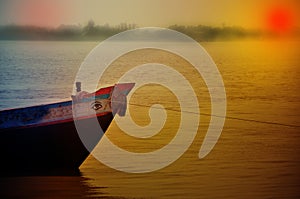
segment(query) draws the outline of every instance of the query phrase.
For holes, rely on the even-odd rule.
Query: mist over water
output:
[[[1,179],[1,184],[9,184],[14,196],[32,197],[31,189],[37,196],[54,196],[80,198],[86,195],[93,197],[155,198],[159,197],[174,198],[299,198],[300,175],[299,168],[300,141],[299,128],[231,119],[227,119],[221,136],[215,147],[208,156],[200,160],[198,154],[211,117],[202,115],[197,136],[189,150],[178,160],[166,168],[151,173],[141,174],[130,174],[116,171],[100,163],[91,156],[80,166],[81,176],[73,177],[54,176],[50,177],[21,177]],[[300,111],[300,97],[299,90],[300,80],[299,43],[284,41],[265,41],[237,42],[211,42],[201,43],[214,60],[223,78],[227,94],[227,116],[284,124],[299,125]],[[97,44],[96,42],[0,41],[0,109],[28,106],[70,99],[76,74],[82,61]],[[187,63],[163,52],[156,52],[148,50],[132,53],[120,58],[113,63],[104,80],[100,81],[100,85],[112,83],[125,71],[129,65],[140,64],[140,60],[150,61],[154,58],[180,70],[196,89],[201,111],[210,113],[210,102],[206,87],[201,78],[194,73]],[[126,150],[140,153],[159,149],[169,142],[177,131],[180,113],[167,111],[168,119],[165,127],[159,134],[148,139],[139,139],[128,136],[112,123],[107,133],[110,140]],[[156,85],[150,85],[136,91],[129,103],[147,105],[159,102],[166,106],[179,109],[178,104],[172,93]],[[149,124],[148,108],[129,105],[134,121],[141,125]],[[157,74],[164,78],[172,78],[165,74]],[[17,185],[24,189],[14,189]]]

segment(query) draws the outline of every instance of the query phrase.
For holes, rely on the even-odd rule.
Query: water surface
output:
[[[231,117],[277,123],[278,125],[232,119],[227,119],[220,139],[210,154],[203,159],[198,159],[198,153],[207,129],[210,116],[202,116],[197,136],[189,149],[182,157],[166,168],[151,173],[139,174],[130,174],[114,170],[100,163],[91,156],[80,167],[81,176],[20,176],[1,179],[1,190],[5,197],[40,198],[81,198],[85,197],[130,198],[282,198],[299,198],[300,174],[300,166],[299,127],[284,126],[279,124],[299,125],[300,111],[300,99],[299,88],[300,82],[299,43],[283,41],[260,41],[248,42],[210,42],[202,44],[212,57],[222,74],[227,94],[227,115]],[[97,43],[93,42],[54,42],[0,41],[0,108],[3,109],[51,102],[69,99],[77,70],[84,58]],[[107,81],[112,82],[127,65],[154,58],[160,61],[171,64],[183,73],[195,88],[201,109],[210,113],[209,96],[203,82],[188,66],[180,67],[187,63],[176,62],[176,58],[156,52],[144,51],[121,58],[113,65]],[[161,134],[149,139],[135,139],[124,134],[113,122],[107,133],[108,137],[119,146],[129,151],[144,152],[158,149],[170,141],[178,125],[180,113],[168,111],[170,118]],[[133,103],[150,104],[158,102],[174,108],[179,105],[171,93],[160,87],[150,86],[139,90],[131,101]],[[129,110],[135,113],[133,117],[138,124],[143,125],[149,124],[148,108],[138,107],[130,105]],[[155,92],[163,93],[163,99],[159,98]],[[162,78],[172,78],[165,74],[160,74]]]

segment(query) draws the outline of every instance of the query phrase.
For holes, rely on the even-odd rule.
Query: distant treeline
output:
[[[227,40],[243,39],[252,38],[256,38],[261,36],[262,34],[260,31],[256,30],[248,30],[244,28],[236,26],[227,26],[217,27],[201,25],[195,26],[184,26],[174,25],[169,27],[169,28],[185,34],[188,35],[197,41],[206,41]]]
[[[31,26],[8,25],[4,26],[0,26],[0,40],[73,40],[71,41],[78,40],[78,41],[85,40],[102,40],[116,34],[126,30],[133,29],[137,27],[137,25],[133,24],[122,23],[118,26],[102,25],[95,25],[94,21],[89,21],[85,26],[77,25],[62,25],[57,28],[50,28]],[[168,28],[181,32],[188,35],[194,39],[198,41],[204,41],[227,40],[239,39],[252,38],[258,37],[262,34],[258,31],[252,30],[247,30],[241,27],[230,27],[226,26],[220,27],[216,27],[200,25],[196,26],[187,26],[173,25]]]
[[[12,25],[0,26],[0,39],[3,40],[101,40],[118,33],[126,30],[136,28],[136,24],[129,24],[123,23],[117,26],[112,27],[107,24],[102,26],[96,25],[93,21],[89,21],[87,25],[83,26],[79,25],[61,25],[57,28],[51,28],[32,26],[26,26]]]

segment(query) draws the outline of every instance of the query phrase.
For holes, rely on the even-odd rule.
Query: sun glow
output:
[[[271,31],[272,33],[279,34],[281,35],[290,33],[294,27],[295,24],[293,23],[295,22],[294,18],[294,14],[292,10],[286,7],[282,6],[278,6],[270,8],[266,15],[266,26],[267,30]]]
[[[19,23],[23,25],[45,26],[48,27],[46,26],[54,27],[60,24],[65,15],[64,10],[65,10],[63,4],[61,4],[57,1],[46,1],[30,0],[26,1],[26,2],[18,4],[17,7],[19,19]]]

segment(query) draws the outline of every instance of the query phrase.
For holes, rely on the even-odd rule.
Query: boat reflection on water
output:
[[[0,197],[3,198],[58,198],[70,198],[74,199],[79,198],[91,198],[95,195],[94,190],[97,190],[98,195],[104,187],[89,187],[89,184],[86,182],[90,179],[83,177],[79,174],[78,176],[24,176],[4,178],[0,178]]]

